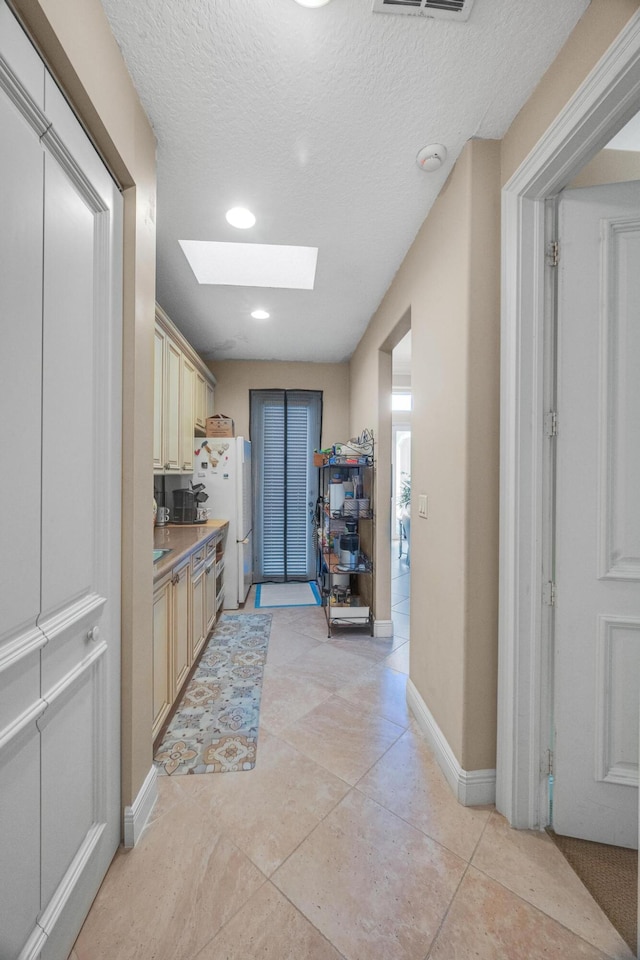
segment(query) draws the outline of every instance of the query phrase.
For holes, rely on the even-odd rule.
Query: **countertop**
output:
[[[196,548],[201,543],[229,525],[227,520],[210,519],[204,523],[190,525],[182,524],[167,524],[154,527],[154,549],[168,548],[172,551],[164,555],[153,565],[154,575],[154,582],[160,579]]]

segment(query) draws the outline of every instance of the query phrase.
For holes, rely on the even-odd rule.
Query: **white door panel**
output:
[[[40,836],[39,832],[40,810],[40,736],[34,719],[7,740],[0,742],[0,820],[2,827],[0,838],[0,903],[3,919],[0,925],[0,957],[16,958],[34,930],[40,909]]]
[[[6,483],[11,476],[16,477],[15,494],[19,490],[19,503],[5,502],[3,513],[3,541],[12,548],[0,551],[0,596],[2,600],[2,616],[0,620],[0,639],[14,637],[17,631],[35,627],[40,607],[39,570],[32,569],[34,554],[39,553],[40,538],[41,402],[42,255],[43,155],[34,130],[4,94],[0,99],[0,202],[3,226],[0,232],[0,262],[3,266],[0,293],[4,363],[0,383],[0,466]],[[0,5],[0,12],[6,20],[5,8]],[[11,270],[3,267],[11,262]]]
[[[640,680],[640,376],[640,182],[566,191],[560,202],[560,252],[558,317],[558,422],[556,495],[555,742],[553,825],[558,833],[630,847],[637,847],[638,736]]]
[[[120,840],[119,715],[120,577],[122,202],[116,187],[50,77],[46,81],[45,106],[52,114],[42,113],[45,69],[4,3],[0,0],[0,52],[18,73],[0,63],[5,82],[0,85],[0,199],[2,203],[0,314],[9,320],[3,330],[5,350],[11,361],[0,380],[0,451],[5,477],[15,476],[19,503],[6,496],[0,576],[2,611],[0,641],[0,957],[66,958]]]
[[[94,308],[96,244],[96,218],[80,191],[51,156],[47,156],[45,186],[44,325],[42,515],[42,615],[61,609],[68,602],[92,592],[95,580],[94,549],[95,496],[99,496],[95,466],[95,446],[105,440],[98,432],[93,389],[98,376],[94,361],[94,324],[99,319]]]
[[[94,840],[94,834],[104,829],[105,813],[101,780],[104,749],[101,734],[102,721],[105,705],[105,679],[103,661],[108,645],[100,643],[66,679],[47,693],[49,706],[39,724],[42,741],[42,904],[46,909],[69,867],[83,850],[84,845]]]

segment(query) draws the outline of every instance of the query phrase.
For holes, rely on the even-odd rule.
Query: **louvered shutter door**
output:
[[[313,452],[320,444],[322,397],[319,391],[251,391],[251,437],[254,448],[253,462],[255,502],[254,515],[254,580],[309,580],[315,577],[315,560],[311,532],[311,520],[317,494],[317,469],[312,466]]]
[[[302,406],[297,396],[288,398],[286,424],[287,473],[286,510],[287,517],[286,532],[286,563],[287,575],[292,578],[308,578],[309,558],[309,516],[308,503],[310,494],[308,481],[309,463],[312,462],[313,443],[309,454],[309,410],[304,400]]]
[[[263,408],[263,428],[264,434],[262,472],[263,481],[262,486],[264,505],[262,512],[263,519],[262,532],[262,559],[260,565],[264,578],[282,577],[284,573],[283,545],[285,532],[285,480],[284,441],[284,394],[277,397],[269,398]]]

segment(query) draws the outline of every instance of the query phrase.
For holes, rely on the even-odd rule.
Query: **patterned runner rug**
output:
[[[270,614],[223,614],[210,637],[194,675],[187,685],[182,699],[154,758],[159,774],[178,775],[249,770],[255,766],[262,681],[272,618]]]

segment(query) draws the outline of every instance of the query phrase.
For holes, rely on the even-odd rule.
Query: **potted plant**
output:
[[[408,507],[410,507],[411,497],[411,476],[405,472],[401,473],[400,492],[397,499],[401,514]]]
[[[410,536],[411,514],[411,476],[404,472],[401,475],[400,492],[397,498],[399,515],[400,529],[400,556],[402,553],[402,538],[405,537],[407,542],[407,563],[410,563]]]

